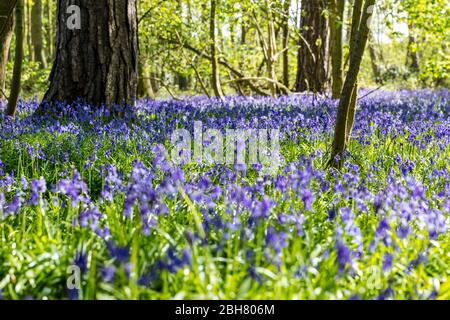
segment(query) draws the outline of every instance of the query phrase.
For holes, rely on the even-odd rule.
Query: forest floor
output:
[[[126,299],[208,298],[218,299],[450,299],[450,148],[450,91],[424,91],[376,92],[360,101],[355,127],[342,173],[325,169],[336,113],[337,102],[313,97],[248,98],[229,97],[223,102],[199,98],[188,101],[141,101],[121,119],[107,116],[107,111],[80,104],[58,107],[48,116],[33,116],[37,102],[20,103],[18,120],[0,119],[0,297],[7,299]],[[198,142],[194,122],[201,122],[204,136],[203,155],[222,150],[228,129],[279,133],[280,162],[261,163],[248,161],[247,165],[226,165],[220,156],[215,164],[193,158],[180,166],[175,163],[177,141],[171,141],[172,132],[179,132]],[[206,129],[215,129],[215,138],[207,137]],[[267,163],[279,165],[267,171]],[[191,155],[199,155],[195,147]]]

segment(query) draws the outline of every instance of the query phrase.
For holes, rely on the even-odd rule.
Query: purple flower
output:
[[[42,176],[40,179],[36,180],[32,180],[31,185],[31,197],[30,201],[33,206],[37,206],[40,195],[46,192],[46,182],[45,180]]]
[[[383,271],[386,272],[390,271],[392,267],[393,263],[393,255],[391,253],[387,253],[384,255],[383,262]]]
[[[26,178],[25,177],[21,177],[20,181],[22,188],[23,191],[26,191],[28,188],[28,182]]]
[[[336,256],[338,267],[339,272],[341,273],[345,270],[347,266],[351,266],[352,265],[352,261],[351,254],[349,249],[344,243],[342,240],[338,239],[336,242],[335,246],[336,252]]]
[[[80,268],[80,270],[83,274],[87,272],[88,268],[87,267],[87,258],[85,253],[81,251],[77,251],[74,259],[73,264]]]
[[[18,195],[17,195],[15,196],[14,196],[11,202],[6,206],[6,210],[8,214],[16,214],[19,212],[21,205],[20,199]]]
[[[306,210],[308,210],[308,211],[312,209],[312,204],[314,200],[314,196],[312,192],[308,189],[301,191],[301,198],[304,204]]]
[[[110,256],[115,259],[116,262],[121,263],[126,263],[129,261],[130,255],[130,250],[128,247],[124,246],[123,247],[115,245],[116,244],[112,241],[108,241],[107,243],[107,247],[109,251]]]
[[[113,282],[115,277],[116,270],[117,269],[113,266],[109,267],[105,267],[101,269],[101,274],[103,281],[109,283]]]

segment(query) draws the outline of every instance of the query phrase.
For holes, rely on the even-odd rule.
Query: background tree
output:
[[[223,92],[221,87],[219,71],[219,66],[217,54],[216,28],[216,14],[217,0],[210,0],[210,38],[211,64],[212,76],[211,80],[215,96],[221,99],[225,98],[224,97]]]
[[[5,91],[6,75],[6,71],[8,56],[10,48],[11,39],[13,34],[14,26],[14,7],[16,3],[16,0],[11,0],[7,1],[2,1],[0,4],[0,101],[7,98]]]
[[[338,99],[341,93],[343,82],[343,28],[345,5],[345,0],[329,0],[328,2],[330,14],[330,51],[332,70],[332,99]]]
[[[289,53],[290,32],[289,27],[289,20],[290,14],[291,0],[283,0],[282,3],[282,51],[283,49],[282,56],[282,75],[283,73],[282,80],[284,86],[289,87],[290,80]]]
[[[417,36],[415,32],[414,22],[410,20],[408,20],[408,41],[407,56],[406,63],[407,67],[411,69],[414,72],[418,73],[420,70],[418,49]]]
[[[329,70],[328,65],[329,59],[328,48],[329,34],[328,21],[325,12],[327,8],[326,0],[302,0],[302,6],[301,29],[302,30],[299,42],[297,78],[295,87],[297,92],[310,91],[316,93],[324,93],[327,87],[327,83],[329,79]]]
[[[131,103],[137,95],[138,79],[138,24],[136,4],[136,0],[115,0],[114,4],[108,0],[87,0],[81,1],[59,0],[57,13],[56,56],[51,75],[49,88],[44,97],[44,101],[52,102],[57,101],[63,101],[72,102],[79,99],[94,105]],[[67,9],[75,2],[81,9],[80,15],[81,26],[79,30],[69,28],[67,24]]]
[[[349,67],[349,48],[353,0],[325,0],[321,1],[291,0],[236,0],[216,1],[215,29],[215,55],[217,59],[217,73],[222,91],[227,94],[254,95],[291,94],[290,86],[295,91],[298,77],[308,78],[308,72],[315,82],[318,78],[324,89],[309,88],[314,92],[321,91],[335,98],[339,97],[344,77]],[[378,88],[380,81],[386,88],[445,87],[450,86],[450,42],[448,0],[379,0],[374,19],[377,29],[372,32],[368,48],[363,57],[359,79],[359,86],[367,88]],[[211,47],[210,22],[210,1],[198,0],[156,0],[152,1],[136,0],[138,5],[140,65],[137,69],[140,75],[139,88],[139,97],[152,96],[166,98],[170,96],[177,98],[200,94],[208,96],[214,95]],[[50,69],[56,56],[55,35],[58,22],[56,0],[26,0],[25,10],[24,51],[22,82],[22,94],[27,98],[35,97],[42,98],[47,90]],[[14,40],[9,54],[8,42],[14,32],[10,23],[10,32],[0,38],[2,61],[0,65],[0,80],[6,79],[6,91],[9,92],[13,72]],[[311,40],[306,41],[308,29],[308,4],[324,7],[316,12],[318,18],[324,22],[322,30],[329,35],[329,46],[325,47],[316,27],[310,33]],[[43,68],[36,50],[35,30],[42,29],[44,53],[49,68]],[[81,67],[83,78],[77,83],[87,83],[88,74],[99,74],[103,72],[86,72]],[[74,91],[71,87],[67,93],[74,92],[84,98],[88,94],[79,88]],[[41,19],[35,19],[39,2],[42,7]],[[88,62],[87,55],[77,54],[77,59]],[[324,57],[323,62],[317,63],[316,55]],[[318,71],[326,69],[328,74],[326,78]],[[306,81],[302,82],[303,90],[307,90]],[[40,29],[35,22],[40,20],[42,25]],[[10,1],[1,1],[1,7]],[[105,65],[98,70],[108,70]],[[299,56],[299,45],[303,51]],[[301,69],[297,72],[299,60]],[[65,20],[71,15],[64,14]],[[342,9],[344,1],[348,5]],[[104,5],[99,2],[98,9]],[[325,49],[327,54],[319,53]]]
[[[31,12],[31,33],[32,43],[34,51],[34,59],[39,63],[42,68],[47,68],[47,63],[44,50],[44,40],[42,18],[43,20],[43,13],[42,0],[33,0],[33,4]]]
[[[6,111],[6,115],[14,118],[16,113],[17,105],[19,97],[21,86],[22,64],[24,53],[23,54],[24,31],[24,0],[18,0],[16,5],[15,12],[16,23],[15,30],[15,35],[16,39],[15,44],[15,51],[14,66],[13,75],[11,83],[11,90]]]
[[[357,81],[359,72],[369,33],[369,26],[374,7],[375,0],[355,0],[353,10],[350,50],[350,61],[349,68],[343,88],[340,100],[330,160],[329,159],[328,165],[338,168],[342,167],[344,159],[344,152],[349,142],[355,116],[358,86]]]

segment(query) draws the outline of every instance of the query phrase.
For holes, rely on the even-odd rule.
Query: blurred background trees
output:
[[[191,95],[265,94],[269,95],[308,90],[337,97],[349,66],[349,40],[353,0],[149,0],[138,0],[140,62],[139,96],[153,98],[181,97]],[[388,89],[433,87],[448,87],[450,83],[450,28],[449,23],[450,6],[447,0],[379,0],[377,4],[368,45],[363,57],[358,86],[375,88],[381,85]],[[55,58],[56,0],[24,0],[24,51],[22,85],[22,95],[27,98],[32,97],[42,98],[48,86],[49,69]],[[0,37],[0,89],[9,95],[14,63],[15,38],[13,30],[13,19],[0,17],[0,27],[6,25]],[[212,3],[216,9],[212,15]],[[2,1],[1,7],[9,1]],[[0,99],[6,100],[0,92]]]

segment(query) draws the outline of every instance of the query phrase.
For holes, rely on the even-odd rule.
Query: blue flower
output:
[[[387,253],[384,255],[383,262],[383,271],[386,272],[390,271],[392,269],[393,261],[393,255],[391,253]]]

